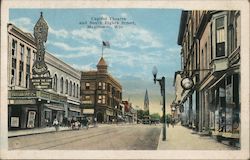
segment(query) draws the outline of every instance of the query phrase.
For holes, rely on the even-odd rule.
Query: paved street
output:
[[[26,136],[17,137],[9,138],[9,149],[18,149],[22,150],[35,149],[44,150],[48,149],[51,150],[70,150],[68,149],[77,150],[139,150],[153,150],[157,149],[159,136],[160,136],[161,126],[147,125],[111,125],[109,126],[103,126],[95,128],[91,128],[88,130],[84,129],[80,130],[56,132],[39,134]]]
[[[162,125],[144,125],[140,124],[138,125],[101,125],[96,128],[89,128],[89,130],[83,129],[79,130],[75,130],[37,134],[33,135],[24,136],[9,138],[9,148],[11,149],[26,150],[30,149],[49,150],[157,150],[155,149],[162,150],[183,150],[181,149],[190,150],[235,150],[237,149],[220,143],[208,136],[201,136],[195,133],[191,130],[177,124],[173,129],[171,125],[167,130],[167,141],[162,141],[162,135],[161,131]]]

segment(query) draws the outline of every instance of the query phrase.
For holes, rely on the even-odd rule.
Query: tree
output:
[[[158,120],[160,120],[160,116],[159,113],[154,113],[150,115],[151,119]]]

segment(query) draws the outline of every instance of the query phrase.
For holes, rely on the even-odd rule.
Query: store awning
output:
[[[79,108],[73,107],[69,107],[69,110],[72,111],[77,112],[81,112],[81,109]]]
[[[64,111],[64,107],[59,105],[53,104],[44,104],[46,107],[53,110]]]
[[[225,72],[225,74],[220,77],[222,78],[219,78],[215,83],[214,81],[214,85],[213,83],[209,88],[210,89],[216,86],[221,80],[225,78],[226,74]]]

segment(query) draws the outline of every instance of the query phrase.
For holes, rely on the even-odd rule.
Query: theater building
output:
[[[118,117],[122,117],[122,108],[120,105],[122,98],[122,87],[120,83],[108,73],[108,66],[103,57],[101,57],[97,65],[97,70],[95,71],[82,71],[81,76],[81,100],[82,114],[88,116],[93,121],[95,117],[98,123],[103,122],[107,123],[108,122],[117,121]]]
[[[48,71],[49,79],[51,79],[51,83],[45,81],[44,84],[50,84],[48,88],[36,88],[32,87],[31,80],[33,77],[32,67],[36,60],[37,54],[37,48],[34,37],[32,34],[24,32],[13,24],[8,24],[8,69],[8,122],[9,129],[21,129],[43,127],[51,125],[54,118],[58,119],[60,123],[63,123],[63,119],[72,117],[72,116],[80,114],[80,72],[76,70],[61,60],[46,51],[44,59]],[[46,22],[41,14],[41,16],[37,23],[41,23],[46,24]]]

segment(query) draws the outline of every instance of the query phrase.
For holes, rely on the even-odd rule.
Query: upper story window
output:
[[[70,80],[69,89],[69,96],[73,95],[72,94],[72,82]]]
[[[21,49],[20,52],[21,60],[23,63],[24,59],[24,45],[20,44]]]
[[[98,89],[102,89],[102,82],[99,82],[98,85]]]
[[[102,84],[102,89],[105,90],[106,90],[106,83],[104,81]]]
[[[76,96],[78,99],[79,95],[79,85],[77,83],[76,92]]]
[[[75,90],[76,92],[75,87],[75,83],[73,83],[73,97],[75,97]]]
[[[16,53],[17,47],[16,48],[17,44],[17,40],[16,42],[13,38],[12,43],[12,56],[15,57],[16,57]]]
[[[90,88],[90,83],[88,82],[86,82],[85,85],[86,90],[89,90]]]
[[[60,84],[60,93],[63,93],[64,82],[63,77],[61,77]]]
[[[65,94],[68,94],[68,80],[66,80],[65,83]]]
[[[216,57],[221,57],[225,56],[225,32],[224,17],[219,17],[221,18],[217,18],[215,23],[216,27]]]
[[[27,47],[27,55],[26,60],[27,58],[27,64],[31,65],[30,64],[31,54],[31,49]]]
[[[57,91],[57,75],[55,73],[54,77],[54,81],[53,86],[54,91]]]

